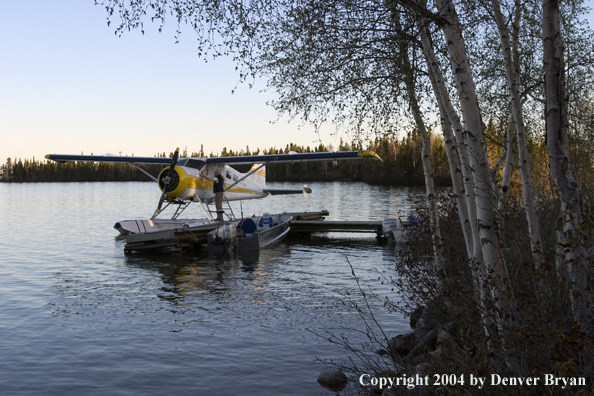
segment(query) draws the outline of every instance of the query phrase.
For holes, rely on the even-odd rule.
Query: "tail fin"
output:
[[[253,173],[249,178],[263,188],[267,187],[266,186],[266,166],[259,167],[263,165],[261,164],[254,164],[250,170],[250,172],[257,168],[260,167],[258,170]]]
[[[250,172],[255,170],[255,169],[259,168],[258,170],[253,173],[250,177],[250,178],[264,189],[266,186],[266,166],[262,166],[262,164],[253,164],[252,169],[251,167]],[[260,149],[260,151],[257,155],[263,155],[263,153]]]

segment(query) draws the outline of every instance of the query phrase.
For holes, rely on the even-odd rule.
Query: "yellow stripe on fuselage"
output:
[[[263,193],[261,191],[259,192],[242,188],[240,188],[235,186],[228,190],[228,191],[232,192],[249,193],[255,194],[259,194]]]
[[[205,191],[212,191],[214,182],[189,175],[187,173],[183,168],[177,167],[175,169],[179,176],[180,180],[178,185],[175,190],[167,193],[166,194],[169,199],[173,199],[182,196],[188,188]],[[262,194],[262,191],[256,191],[245,188],[235,186],[226,191],[235,193],[258,194]],[[168,168],[166,168],[161,172],[166,172]],[[226,188],[229,185],[225,185]]]

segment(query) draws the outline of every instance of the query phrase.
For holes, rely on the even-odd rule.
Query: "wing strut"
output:
[[[152,175],[145,170],[143,169],[135,163],[130,162],[130,165],[134,166],[135,168],[139,170],[145,174],[149,177],[156,182],[158,182],[157,178]]]
[[[196,194],[193,199],[194,202],[196,202],[196,200],[200,203],[203,209],[211,221],[215,221],[214,220],[210,212],[208,205],[204,203],[198,194]]]

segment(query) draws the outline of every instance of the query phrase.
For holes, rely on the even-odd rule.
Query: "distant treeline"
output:
[[[383,162],[374,160],[280,164],[267,165],[267,181],[362,181],[374,184],[422,185],[424,181],[421,159],[421,138],[413,131],[400,140],[390,136],[368,141],[364,147],[360,144],[345,144],[341,141],[337,151],[362,150],[372,150],[382,158]],[[128,164],[79,162],[59,163],[50,160],[22,159],[14,159],[9,158],[6,163],[0,166],[0,182],[73,182],[96,181],[150,181],[149,177]],[[313,148],[300,146],[290,143],[283,149],[272,148],[252,151],[247,148],[237,152],[223,148],[220,155],[210,154],[210,157],[228,157],[242,155],[256,155],[261,151],[266,154],[321,152],[334,151],[334,147],[321,144]],[[450,178],[443,141],[440,137],[433,136],[431,153],[436,182],[443,185],[450,184]],[[164,166],[158,165],[144,165],[143,169],[156,177]],[[202,147],[200,152],[192,152],[190,156],[205,157]],[[238,170],[245,172],[249,167],[237,166]],[[168,157],[164,152],[155,157]],[[188,156],[188,151],[184,150],[182,157]]]
[[[419,135],[414,130],[401,140],[390,137],[377,138],[368,142],[365,147],[359,144],[347,144],[341,143],[337,149],[339,151],[362,150],[370,150],[376,152],[384,162],[374,160],[309,163],[279,164],[267,167],[267,180],[272,181],[362,181],[372,184],[413,185],[424,185],[424,178],[421,157],[421,149],[422,143]],[[434,165],[435,183],[442,185],[447,185],[451,183],[443,139],[433,134],[431,155]],[[309,152],[332,151],[323,145],[319,146],[312,150],[291,144],[283,150],[269,149],[266,153]]]

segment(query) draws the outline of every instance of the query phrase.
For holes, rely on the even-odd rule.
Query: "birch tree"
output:
[[[430,136],[425,124],[417,96],[417,87],[415,81],[415,74],[409,56],[409,47],[408,40],[398,39],[399,57],[403,76],[402,77],[405,83],[412,115],[417,129],[422,138],[422,161],[424,173],[426,194],[429,212],[435,264],[443,280],[446,276],[444,263],[443,246],[439,221],[439,215],[434,183],[433,170],[430,157],[431,149],[431,143]],[[400,21],[400,17],[395,7],[388,6],[393,10],[393,19],[397,31],[402,31],[402,27]]]
[[[455,153],[452,147],[448,151],[448,155],[458,154],[458,158],[450,158],[452,177],[456,175],[457,164],[460,164],[462,177],[461,186],[454,180],[454,187],[460,192],[456,194],[458,211],[463,229],[468,257],[473,279],[475,294],[481,308],[485,332],[488,337],[491,332],[491,325],[494,321],[494,314],[491,308],[490,299],[490,291],[487,280],[487,272],[483,262],[482,248],[479,236],[476,219],[476,204],[474,190],[474,179],[467,150],[464,144],[463,129],[462,123],[454,107],[444,80],[443,74],[434,52],[426,26],[426,19],[420,19],[419,25],[423,48],[433,89],[440,112],[441,123],[446,141],[453,141],[452,146],[456,147]],[[452,128],[456,131],[454,136],[449,132]]]
[[[440,123],[444,140],[458,212],[466,247],[467,257],[474,274],[476,269],[473,252],[474,247],[473,234],[473,226],[476,215],[474,209],[472,216],[469,212],[469,207],[474,208],[474,196],[471,182],[472,180],[465,149],[460,153],[448,111],[452,114],[451,117],[459,124],[459,119],[453,108],[438,65],[423,20],[419,24],[419,28],[428,74],[439,111]],[[478,277],[475,273],[475,289],[479,289]],[[462,128],[460,124],[457,129],[462,141]]]
[[[511,292],[508,273],[501,250],[496,221],[495,208],[497,196],[492,187],[491,171],[488,158],[484,132],[485,128],[478,103],[472,73],[455,7],[451,0],[435,0],[440,15],[448,22],[441,27],[448,46],[448,53],[452,72],[456,85],[458,99],[464,122],[463,127],[464,146],[468,153],[469,165],[472,171],[476,212],[477,232],[473,237],[480,242],[483,261],[475,264],[479,266],[486,265],[479,272],[483,271],[489,275],[489,285],[491,289],[491,301],[497,308],[500,314],[500,319],[513,317],[510,309],[514,300]],[[475,258],[481,256],[475,251]],[[500,331],[503,323],[499,320]]]
[[[498,206],[498,210],[500,214],[505,212],[508,204],[511,191],[511,180],[515,156],[515,144],[516,140],[515,135],[515,124],[512,119],[508,124],[506,129],[504,145],[505,147],[505,164],[500,187],[500,197]]]
[[[493,13],[499,33],[504,62],[511,105],[514,127],[515,125],[518,147],[518,153],[522,186],[523,200],[529,231],[529,236],[537,275],[541,284],[545,278],[543,274],[545,260],[539,223],[536,213],[530,167],[530,156],[528,150],[520,89],[520,84],[517,63],[513,58],[513,50],[506,22],[502,13],[499,0],[491,0]],[[520,6],[520,1],[516,1],[516,11]],[[516,26],[518,15],[512,26]],[[507,151],[510,155],[514,152]]]
[[[559,235],[558,244],[562,247],[570,285],[570,295],[575,320],[586,334],[594,335],[593,327],[594,309],[591,287],[594,283],[592,278],[591,255],[588,251],[583,229],[584,222],[582,216],[579,195],[579,186],[572,174],[568,155],[567,116],[567,100],[565,86],[565,77],[563,43],[560,26],[559,2],[555,0],[543,0],[543,60],[545,79],[546,103],[545,107],[546,129],[550,171],[561,199],[561,213],[562,231]]]

